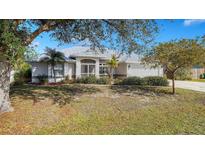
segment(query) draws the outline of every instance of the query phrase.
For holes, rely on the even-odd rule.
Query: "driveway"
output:
[[[188,89],[192,90],[197,91],[205,92],[205,82],[199,82],[185,81],[181,81],[175,80],[175,86],[178,88]],[[172,84],[172,83],[170,80],[169,83],[170,87]]]

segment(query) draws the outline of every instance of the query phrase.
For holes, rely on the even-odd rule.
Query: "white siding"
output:
[[[36,83],[37,81],[38,83],[38,79],[35,77],[40,75],[44,75],[48,76],[48,82],[54,82],[54,78],[51,78],[51,65],[47,65],[46,63],[35,62],[37,63],[33,63],[31,64],[32,66],[32,82]],[[61,81],[67,76],[70,78],[68,79],[72,79],[72,76],[75,75],[75,64],[71,63],[65,63],[64,66],[64,77],[57,77],[56,80],[57,82]]]
[[[76,78],[80,78],[81,76],[81,64],[80,60],[82,60],[80,58],[76,58],[76,69],[75,69],[76,71],[75,75],[76,73]]]
[[[128,76],[137,76],[141,77],[150,76],[163,76],[163,69],[159,67],[155,68],[153,68],[149,66],[145,66],[141,64],[128,64],[127,75]]]
[[[32,82],[38,82],[38,80],[34,77],[41,75],[48,75],[48,65],[45,63],[34,63],[30,64],[32,65]]]
[[[127,64],[125,63],[120,63],[117,68],[115,72],[115,74],[120,75],[126,75],[127,73]]]
[[[74,72],[75,70],[75,65],[73,64],[65,63],[64,68],[64,76],[68,76],[69,79],[72,79],[72,76],[76,73]]]
[[[96,59],[95,70],[95,75],[98,79],[99,77],[99,59]]]

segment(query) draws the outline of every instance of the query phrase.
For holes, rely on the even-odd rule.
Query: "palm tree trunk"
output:
[[[56,84],[56,74],[54,69],[54,81]]]
[[[56,83],[56,76],[54,68],[55,66],[56,65],[52,64],[52,70],[54,78],[54,82]]]
[[[111,68],[111,80],[113,80],[113,68]]]
[[[6,62],[0,62],[0,113],[4,112],[8,112],[13,110],[10,104],[9,94],[10,88],[10,64]]]

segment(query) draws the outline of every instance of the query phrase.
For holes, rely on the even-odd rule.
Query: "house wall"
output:
[[[51,65],[47,65],[47,63],[44,63],[36,62],[31,64],[32,66],[32,81],[33,83],[37,83],[39,82],[37,78],[35,77],[40,75],[44,75],[48,76],[48,82],[54,82],[54,78],[51,78]],[[59,82],[65,79],[66,75],[67,77],[68,75],[69,79],[72,79],[75,74],[75,64],[71,63],[65,63],[64,66],[64,77],[58,77],[57,76],[56,81]]]
[[[34,63],[31,63],[32,67],[32,82],[34,83],[38,82],[38,78],[37,80],[36,76],[43,75],[48,75],[48,67],[47,63],[43,63],[38,62]]]
[[[128,64],[127,67],[127,74],[128,78],[130,76],[137,76],[141,77],[152,76],[163,76],[163,68],[157,67],[158,68],[153,68],[150,66],[143,66],[145,65],[134,63],[136,64]]]
[[[75,64],[71,63],[65,63],[64,66],[64,74],[65,78],[67,75],[69,79],[72,79],[75,74]]]
[[[86,58],[82,57],[77,57],[76,59],[75,72],[76,78],[80,78],[81,76],[81,60],[88,59],[94,60],[96,62],[95,65],[95,75],[98,79],[99,75],[99,58],[90,58],[84,57]]]
[[[114,74],[122,76],[127,76],[127,64],[125,63],[120,63],[116,69]]]
[[[192,78],[195,79],[199,79],[201,74],[205,73],[205,68],[192,68]]]

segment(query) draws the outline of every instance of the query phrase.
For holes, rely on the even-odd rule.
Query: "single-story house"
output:
[[[107,50],[103,53],[98,52],[93,50],[88,47],[79,46],[73,47],[72,47],[61,51],[65,54],[66,60],[64,63],[60,64],[60,63],[55,66],[54,69],[56,76],[57,81],[60,81],[66,78],[70,79],[79,78],[87,76],[94,75],[98,78],[102,76],[106,76],[108,67],[106,63],[111,57],[112,54],[117,52],[113,50]],[[140,57],[135,54],[131,54],[130,56],[127,55],[123,55],[119,57],[119,63],[118,67],[114,70],[114,76],[121,76],[125,77],[136,76],[142,77],[149,76],[163,76],[163,68],[160,67],[154,68],[150,66],[141,64]],[[48,81],[50,82],[54,82],[54,75],[52,74],[51,65],[41,60],[44,56],[45,55],[42,55],[36,60],[31,61],[30,63],[32,67],[32,82],[38,82],[38,80],[37,76],[39,76],[44,75],[48,77]]]

